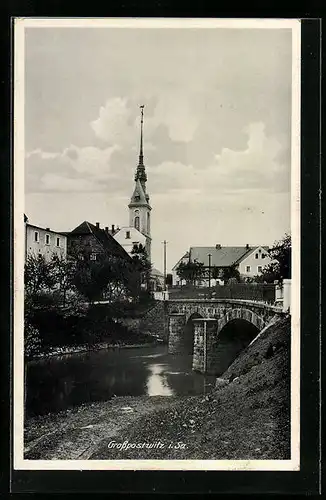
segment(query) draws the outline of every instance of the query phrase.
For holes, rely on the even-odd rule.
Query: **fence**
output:
[[[185,286],[177,289],[176,287],[169,289],[169,299],[176,299],[180,298],[189,299],[206,299],[211,298],[252,300],[262,302],[274,304],[275,302],[275,284],[258,284],[254,283],[250,284],[244,284],[236,284],[203,288],[197,288],[189,286]]]

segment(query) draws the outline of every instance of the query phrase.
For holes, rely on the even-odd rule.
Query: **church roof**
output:
[[[108,231],[106,231],[87,221],[84,221],[72,231],[69,233],[68,237],[79,236],[87,235],[92,234],[102,246],[104,250],[108,251],[111,254],[124,258],[130,259],[129,255],[124,249],[113,237]]]
[[[135,185],[134,191],[133,194],[131,198],[131,203],[143,203],[147,204],[148,202],[141,183],[139,179],[137,179]]]
[[[190,248],[190,262],[196,260],[203,263],[206,268],[209,264],[209,259],[208,254],[211,254],[211,266],[222,267],[228,267],[238,263],[245,257],[254,251],[259,245],[255,246],[248,247],[246,246],[236,246],[193,247]],[[268,247],[264,246],[262,247],[268,252]]]

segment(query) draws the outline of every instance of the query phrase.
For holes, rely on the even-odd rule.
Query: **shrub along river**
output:
[[[77,353],[51,357],[33,361],[28,364],[27,373],[27,389],[26,412],[27,417],[61,411],[85,403],[100,401],[106,401],[115,396],[165,396],[192,395],[210,392],[215,381],[215,377],[200,374],[192,371],[192,355],[174,355],[168,354],[166,344],[152,347],[130,348],[120,348],[82,353]]]

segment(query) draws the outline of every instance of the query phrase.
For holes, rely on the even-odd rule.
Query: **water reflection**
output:
[[[105,350],[88,353],[83,353],[46,359],[30,363],[27,372],[27,392],[26,411],[28,415],[41,414],[63,410],[83,403],[108,400],[113,396],[139,396],[143,395],[156,396],[187,395],[205,393],[209,384],[215,377],[205,377],[201,374],[192,372],[192,355],[168,355],[166,345],[156,347],[121,349],[117,351],[109,351]]]
[[[150,374],[147,383],[147,394],[150,396],[154,396],[158,395],[165,396],[169,396],[173,395],[173,390],[169,386],[167,382],[166,377],[163,372],[164,370],[164,366],[159,364],[151,365],[149,367]]]

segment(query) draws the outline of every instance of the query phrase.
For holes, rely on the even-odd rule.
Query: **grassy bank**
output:
[[[205,397],[189,397],[173,402],[169,408],[160,410],[127,428],[122,436],[131,443],[153,442],[159,440],[167,445],[162,449],[136,449],[122,450],[108,448],[108,442],[104,442],[100,449],[89,458],[96,459],[243,459],[289,459],[290,447],[290,374],[289,366],[290,356],[290,319],[288,318],[266,330],[229,368],[222,377],[229,383]],[[184,447],[180,446],[173,447],[177,443],[183,443]]]
[[[131,346],[153,344],[157,341],[149,332],[143,332],[132,325],[126,325],[122,323],[122,319],[117,314],[117,318],[111,317],[114,313],[108,305],[91,306],[85,311],[79,314],[54,308],[44,309],[46,308],[35,309],[29,319],[30,323],[25,330],[27,337],[25,341],[25,351],[31,351],[30,359],[52,355],[57,355],[94,350],[108,346]],[[28,336],[30,326],[35,329]]]
[[[290,318],[285,318],[264,331],[234,362],[223,375],[218,388],[207,396],[152,398],[116,398],[107,402],[84,406],[52,416],[38,417],[26,422],[25,438],[27,449],[27,458],[58,459],[80,458],[87,459],[215,459],[289,459],[290,448]],[[162,447],[121,449],[111,446],[113,440],[118,444],[125,441],[134,446],[160,442]],[[88,449],[78,448],[77,443],[88,442]]]

